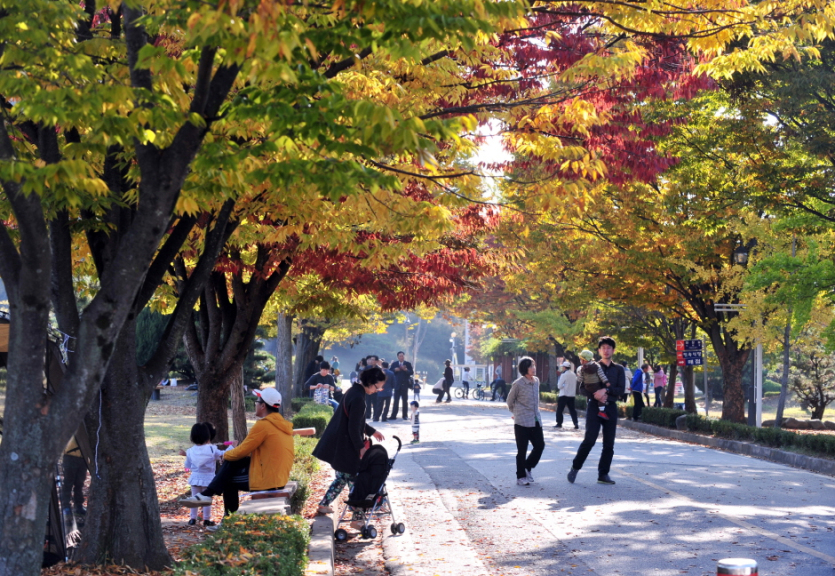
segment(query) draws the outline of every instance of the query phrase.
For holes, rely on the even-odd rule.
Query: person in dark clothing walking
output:
[[[633,408],[632,419],[637,422],[641,417],[642,412],[645,405],[642,394],[645,390],[645,381],[650,369],[650,365],[645,363],[641,366],[641,370],[636,372],[633,376],[630,386],[634,404]]]
[[[501,377],[497,377],[490,385],[492,393],[491,401],[495,401],[498,395],[500,401],[506,397],[506,383]]]
[[[320,460],[329,463],[336,473],[336,477],[318,506],[318,514],[329,514],[333,512],[330,505],[348,484],[352,486],[360,466],[361,459],[367,449],[364,437],[372,436],[379,441],[385,440],[382,434],[364,422],[365,398],[378,392],[383,386],[387,378],[381,369],[369,366],[360,376],[360,383],[354,384],[344,395],[339,407],[329,422],[312,454]]]
[[[381,417],[384,422],[388,420],[388,411],[391,400],[394,395],[396,386],[395,381],[395,374],[389,368],[388,362],[382,362],[382,369],[387,378],[383,389],[377,392],[377,405],[374,412],[373,419],[374,422],[380,421]]]
[[[397,416],[399,404],[402,405],[402,418],[405,420],[409,418],[408,397],[408,393],[412,384],[411,378],[414,374],[413,368],[410,362],[405,361],[405,353],[401,351],[397,353],[397,360],[391,364],[390,369],[395,374],[396,385],[394,395],[392,411],[389,419],[396,420]]]
[[[454,381],[453,371],[451,367],[451,360],[445,360],[444,378],[443,387],[441,392],[436,399],[436,403],[440,403],[442,400],[445,393],[447,397],[446,403],[452,402],[451,401],[450,389]]]
[[[375,392],[365,397],[366,408],[365,419],[371,419],[373,412],[376,408],[377,393]],[[366,359],[366,370],[374,367],[378,367],[379,357],[375,355],[369,355]]]
[[[614,445],[617,427],[617,412],[616,399],[624,393],[626,386],[623,367],[611,361],[616,345],[614,340],[610,337],[601,337],[598,342],[598,353],[601,357],[600,364],[608,381],[608,385],[594,394],[595,399],[601,403],[605,403],[605,409],[609,419],[605,420],[597,417],[598,408],[595,402],[587,402],[586,427],[585,436],[572,463],[572,467],[567,476],[569,482],[573,483],[595,443],[602,427],[603,433],[603,448],[598,467],[598,483],[611,485],[616,483],[608,477],[614,453]]]

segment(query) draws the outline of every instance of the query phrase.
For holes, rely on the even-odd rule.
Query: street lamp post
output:
[[[450,340],[449,339],[451,346],[451,358],[452,364],[454,367],[457,363],[457,360],[455,350],[455,341],[456,333],[452,331],[451,335]]]

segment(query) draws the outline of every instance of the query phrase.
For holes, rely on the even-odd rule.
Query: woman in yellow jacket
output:
[[[224,502],[225,515],[238,510],[239,504],[238,490],[248,491],[268,490],[282,488],[287,483],[294,459],[293,426],[278,413],[281,403],[281,394],[273,387],[254,392],[259,397],[256,403],[256,416],[258,420],[240,445],[224,452],[224,463],[207,488],[200,493],[180,500],[181,504],[187,507],[202,507],[210,504],[214,495],[222,494]]]

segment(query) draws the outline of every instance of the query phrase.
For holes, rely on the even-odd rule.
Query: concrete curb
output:
[[[333,576],[334,572],[334,522],[332,516],[328,515],[319,515],[314,518],[311,527],[311,537],[308,554],[309,560],[307,568],[305,572],[306,576],[318,576],[322,575],[329,576]]]
[[[621,419],[617,423],[626,428],[670,439],[692,443],[723,450],[734,453],[771,461],[835,477],[835,460],[823,459],[785,451],[752,443],[700,435],[689,432],[669,429],[653,425]]]

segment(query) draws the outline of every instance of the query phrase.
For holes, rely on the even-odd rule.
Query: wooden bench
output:
[[[250,493],[250,499],[240,505],[238,513],[243,514],[289,514],[291,506],[289,501],[298,489],[298,484],[294,481],[290,481],[281,489],[277,490],[259,491]]]
[[[159,386],[157,386],[153,391],[152,393],[151,400],[159,401],[161,398],[161,389],[163,389]]]

